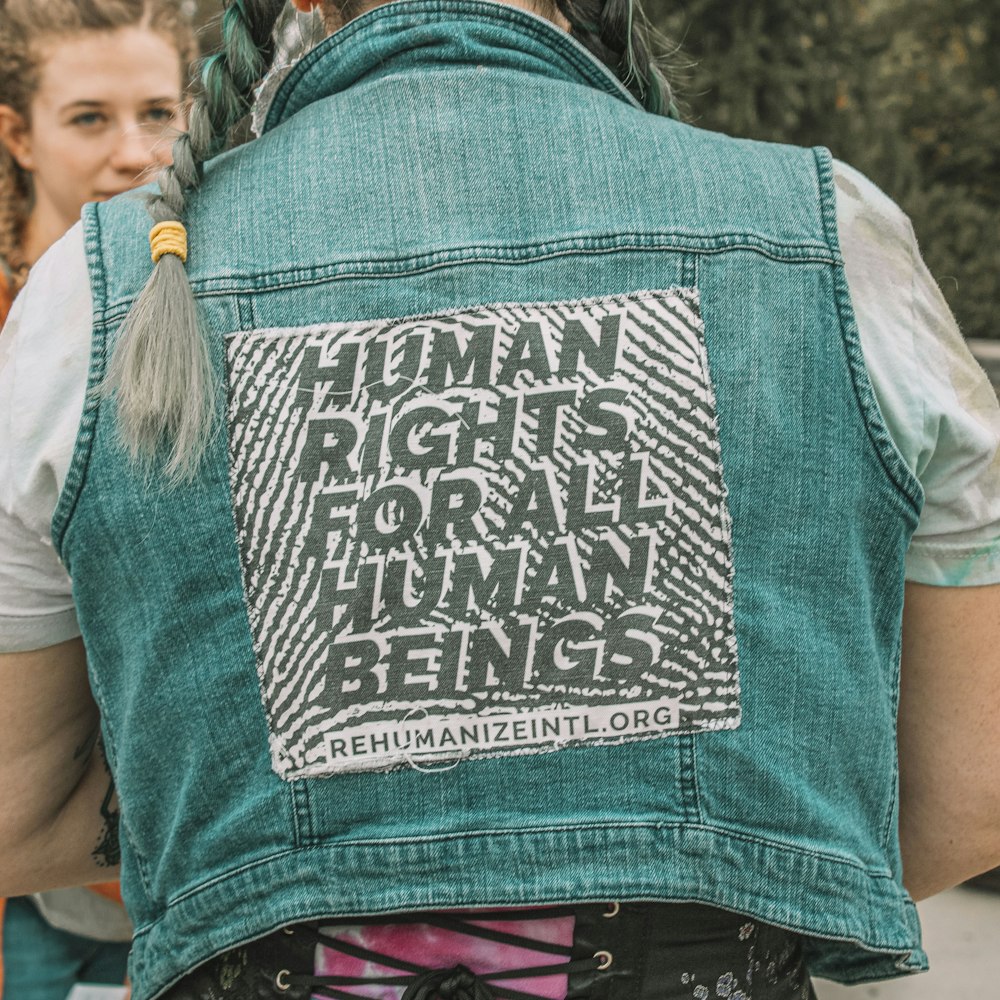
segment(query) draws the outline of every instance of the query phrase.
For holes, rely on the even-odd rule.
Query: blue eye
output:
[[[70,121],[71,124],[82,128],[92,128],[104,123],[105,117],[102,113],[94,111],[83,112],[73,117]]]
[[[146,113],[147,120],[155,123],[168,124],[174,120],[176,116],[176,110],[168,106],[149,108]]]

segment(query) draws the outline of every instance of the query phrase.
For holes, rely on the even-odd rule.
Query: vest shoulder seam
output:
[[[824,243],[817,241],[786,242],[740,233],[722,234],[707,238],[681,233],[659,232],[563,239],[541,244],[501,245],[473,244],[404,257],[388,257],[369,260],[353,258],[316,267],[285,268],[212,278],[192,277],[192,289],[197,297],[212,297],[251,292],[278,291],[340,280],[405,277],[450,267],[474,264],[528,264],[565,256],[596,255],[625,252],[664,252],[714,255],[742,251],[754,252],[773,260],[794,264],[821,264],[843,267],[839,257]],[[127,311],[133,299],[126,297],[105,304],[100,318],[106,321],[117,319]]]

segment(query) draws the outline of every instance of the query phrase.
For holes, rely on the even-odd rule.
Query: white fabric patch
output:
[[[696,288],[545,305],[508,304],[424,317],[238,333],[228,336],[231,486],[262,696],[270,725],[273,768],[286,779],[457,760],[472,755],[534,752],[738,726],[740,717],[729,526],[714,404]]]

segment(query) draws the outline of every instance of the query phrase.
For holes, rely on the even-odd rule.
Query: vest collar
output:
[[[509,4],[487,0],[392,0],[358,17],[319,44],[297,63],[282,83],[267,114],[262,131],[267,132],[309,104],[342,91],[363,80],[371,80],[409,69],[459,63],[513,69],[593,86],[638,108],[639,104],[611,72],[565,31],[543,18]]]

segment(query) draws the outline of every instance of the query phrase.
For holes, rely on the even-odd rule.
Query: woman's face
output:
[[[181,66],[178,53],[166,38],[145,28],[131,27],[110,32],[88,33],[50,42],[42,50],[40,81],[30,107],[30,120],[19,130],[5,130],[4,140],[21,166],[32,174],[35,196],[32,214],[41,216],[48,225],[61,221],[64,230],[75,223],[85,202],[103,200],[148,181],[159,167],[169,162],[171,145],[177,129],[183,127]]]

